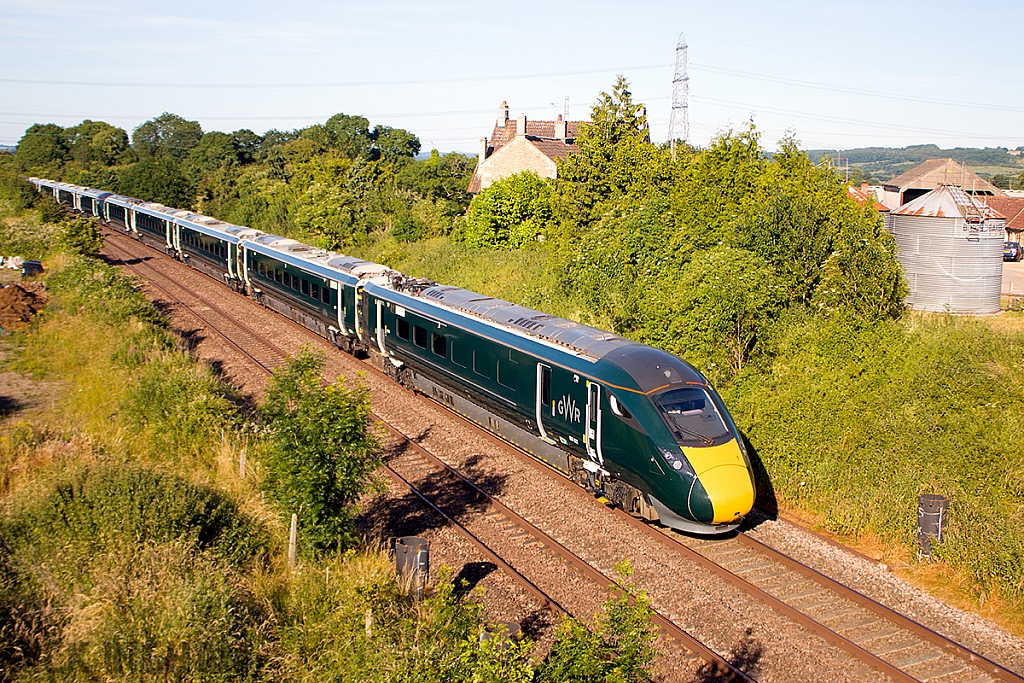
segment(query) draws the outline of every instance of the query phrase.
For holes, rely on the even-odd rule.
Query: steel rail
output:
[[[613,586],[622,591],[621,586],[524,518],[496,499],[414,440],[371,411],[369,415],[389,432],[470,490],[473,494],[486,500],[490,508],[502,514],[551,550],[556,557],[563,560],[590,580],[608,590]],[[558,613],[567,613],[566,609],[498,555],[462,524],[449,515],[386,463],[384,467],[392,479],[404,486],[460,532],[477,548],[496,563],[517,583],[550,609]],[[749,683],[758,683],[754,679],[656,610],[651,608],[651,622],[729,679]],[[119,261],[150,282],[269,375],[273,375],[273,369],[267,366],[233,340],[212,322],[185,302],[123,259],[119,257]],[[288,354],[260,336],[248,326],[202,296],[175,282],[174,284],[237,326],[286,357]],[[170,277],[151,267],[151,271],[173,283]],[[132,253],[121,246],[114,246],[125,253]]]

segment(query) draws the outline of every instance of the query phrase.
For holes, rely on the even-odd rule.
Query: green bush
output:
[[[1024,413],[1024,373],[1019,362],[1024,336],[1021,332],[995,333],[986,322],[948,317],[919,317],[903,322],[866,322],[837,317],[827,321],[806,316],[791,316],[778,326],[774,340],[774,361],[746,371],[735,384],[723,388],[726,402],[763,460],[778,496],[791,506],[820,512],[830,529],[853,534],[873,532],[908,549],[914,548],[918,493],[938,493],[950,497],[949,529],[937,554],[968,577],[976,596],[998,594],[1017,606],[1024,605],[1024,529],[1019,502],[1024,498],[1024,462],[1016,417]]]
[[[348,548],[357,541],[351,524],[358,499],[368,489],[378,462],[376,440],[369,431],[370,398],[365,387],[349,388],[340,383],[323,386],[321,376],[326,360],[305,348],[300,353],[275,371],[260,410],[269,434],[262,453],[265,469],[264,488],[276,502],[283,519],[298,513],[304,547],[313,552]]]
[[[62,306],[72,314],[82,312],[108,324],[118,324],[132,321],[143,322],[162,326],[166,323],[164,318],[137,288],[133,280],[112,267],[94,259],[79,257],[73,259],[61,269],[50,275],[47,281],[49,289],[59,298]]]

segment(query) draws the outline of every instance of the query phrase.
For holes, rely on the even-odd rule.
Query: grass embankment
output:
[[[1024,633],[1024,449],[1020,446],[1024,421],[1024,316],[1011,312],[990,320],[931,315],[907,315],[902,321],[865,324],[793,314],[777,323],[758,360],[719,388],[762,462],[780,505],[853,542],[871,546],[873,553],[965,605],[1001,619],[1019,633]],[[600,315],[582,316],[570,290],[559,282],[558,263],[543,250],[504,252],[476,249],[441,239],[407,246],[386,240],[363,249],[360,255],[403,270],[577,319],[599,322]],[[918,493],[946,494],[951,501],[946,534],[935,555],[942,562],[918,568],[914,551]]]
[[[300,523],[300,560],[294,568],[286,563],[287,516],[274,496],[311,496],[309,477],[298,477],[292,486],[266,486],[266,470],[287,468],[290,461],[275,453],[282,435],[303,441],[316,420],[330,420],[323,407],[366,400],[362,393],[326,389],[330,401],[305,398],[303,380],[318,392],[322,387],[302,373],[317,365],[306,356],[275,405],[251,415],[207,367],[188,355],[162,318],[128,279],[96,260],[70,250],[53,253],[54,235],[81,234],[86,224],[45,226],[31,210],[6,222],[0,251],[46,256],[50,305],[24,332],[5,334],[9,369],[60,384],[57,411],[0,424],[0,681],[187,680],[511,681],[596,680],[644,680],[653,654],[643,595],[638,607],[612,600],[592,633],[574,623],[565,623],[549,657],[535,662],[529,637],[504,650],[478,636],[486,621],[476,595],[462,596],[444,575],[423,601],[414,601],[395,578],[392,559],[371,539],[368,544],[321,543],[318,551]],[[289,409],[306,401],[320,408],[311,421]],[[357,446],[366,445],[365,426],[347,424]],[[324,454],[299,443],[305,466]],[[250,455],[244,476],[237,465],[244,449]],[[313,482],[320,488],[336,486],[326,474]],[[282,431],[265,417],[271,413],[288,426]]]

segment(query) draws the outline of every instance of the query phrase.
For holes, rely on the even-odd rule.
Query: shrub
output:
[[[357,500],[370,486],[372,472],[377,466],[377,442],[369,432],[369,392],[363,387],[349,388],[340,383],[323,386],[321,377],[325,362],[322,356],[304,348],[300,353],[278,369],[269,384],[265,401],[260,410],[270,436],[262,454],[266,470],[264,488],[277,503],[283,518],[298,513],[305,547],[312,551],[347,548],[355,542],[352,522]]]

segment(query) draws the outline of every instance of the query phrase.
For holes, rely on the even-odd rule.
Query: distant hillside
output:
[[[964,148],[942,149],[933,144],[895,148],[873,147],[839,150],[814,149],[804,151],[815,161],[825,157],[848,159],[851,170],[859,169],[865,180],[878,182],[887,180],[927,160],[937,158],[953,158],[984,177],[990,177],[997,174],[1016,175],[1024,171],[1024,156],[1012,155],[1007,148]]]
[[[0,145],[0,153],[7,153],[14,154],[16,150],[16,146],[8,145]]]

